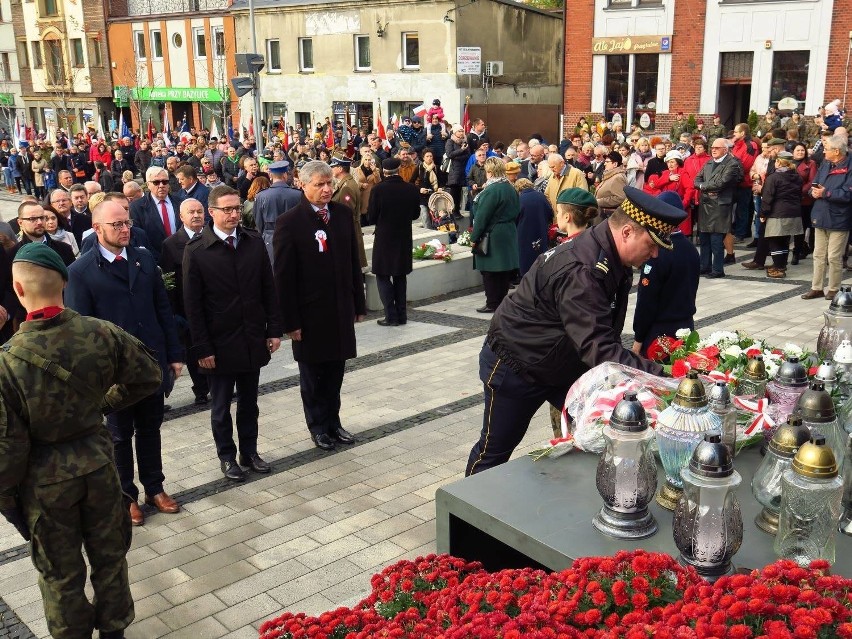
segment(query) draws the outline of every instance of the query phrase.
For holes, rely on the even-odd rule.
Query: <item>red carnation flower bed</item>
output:
[[[555,573],[529,569],[510,569],[489,573],[478,564],[446,555],[433,555],[392,565],[371,579],[372,593],[354,608],[343,608],[314,617],[289,612],[260,626],[260,639],[577,639],[714,639],[852,639],[852,580],[829,573],[828,562],[816,561],[806,570],[785,559],[759,570],[720,579],[712,585],[701,579],[692,568],[682,567],[670,555],[640,551],[620,552],[613,557],[578,558],[569,569]]]

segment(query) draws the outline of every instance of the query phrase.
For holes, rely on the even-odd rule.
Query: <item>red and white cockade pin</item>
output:
[[[315,238],[318,244],[318,249],[320,253],[325,252],[327,247],[327,233],[323,230],[317,230],[315,234]]]

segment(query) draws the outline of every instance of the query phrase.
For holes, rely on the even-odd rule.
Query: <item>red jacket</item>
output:
[[[743,138],[735,142],[731,152],[742,164],[744,173],[744,178],[739,184],[740,187],[744,187],[751,188],[752,182],[750,175],[750,170],[756,158],[760,155],[761,151],[760,145],[753,140],[749,140],[748,146]],[[753,150],[749,154],[749,146]]]
[[[99,161],[104,163],[105,167],[109,168],[112,161],[112,154],[108,146],[105,150],[104,153],[100,153],[96,145],[92,145],[90,149],[90,154],[89,154],[91,162]]]
[[[810,159],[804,159],[797,165],[796,169],[801,178],[803,183],[802,192],[802,199],[801,204],[806,206],[813,204],[814,200],[809,193],[817,172],[817,167],[815,162]]]
[[[697,206],[699,202],[699,191],[695,188],[694,181],[706,162],[710,160],[710,155],[706,152],[700,155],[694,154],[687,157],[684,162],[683,174],[681,179],[684,183],[685,190],[684,199],[685,204],[693,206]]]

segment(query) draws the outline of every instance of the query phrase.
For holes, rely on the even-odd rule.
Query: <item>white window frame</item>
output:
[[[192,29],[193,43],[193,51],[194,59],[199,60],[207,59],[207,46],[206,35],[204,27],[196,27]],[[199,53],[199,35],[204,46],[204,51],[203,55]]]
[[[133,31],[133,45],[136,59],[142,61],[147,60],[147,53],[145,41],[145,33],[141,30]],[[140,48],[142,49],[140,54]]]
[[[402,32],[401,37],[401,51],[402,67],[403,69],[418,70],[420,69],[419,59],[420,55],[419,44],[419,32],[415,31],[411,32]],[[418,48],[418,64],[409,64],[407,57],[407,43],[408,37],[413,35],[417,38]]]
[[[356,71],[371,71],[371,63],[370,36],[367,34],[356,34],[354,37],[354,67]],[[360,61],[361,43],[362,39],[366,39],[367,45],[367,50],[369,58],[369,64],[366,66],[361,66]]]
[[[83,38],[69,38],[70,59],[71,65],[75,68],[83,68],[86,66],[85,45]],[[80,47],[79,51],[80,55],[79,61],[77,54],[78,52],[76,46],[79,41]]]
[[[279,73],[282,71],[281,64],[281,46],[280,39],[276,38],[266,40],[267,66],[267,73]],[[272,51],[273,43],[277,44],[277,52],[278,62],[277,66],[273,66],[273,58]]]
[[[314,55],[313,44],[313,39],[309,37],[304,37],[302,38],[298,38],[298,46],[299,68],[300,72],[313,72],[315,68],[314,66],[315,62],[313,59]],[[304,54],[304,44],[306,41],[311,43],[311,66],[309,67],[305,65]]]
[[[214,26],[211,30],[211,40],[212,54],[214,59],[224,59],[226,46],[225,47],[224,26]],[[219,53],[217,43],[218,45],[218,37],[221,37],[222,46],[222,50],[221,54]]]
[[[162,33],[161,29],[151,29],[149,32],[149,37],[151,53],[150,56],[152,60],[160,61],[163,60],[163,48]],[[157,54],[155,43],[155,33],[157,34],[159,42],[159,54]]]

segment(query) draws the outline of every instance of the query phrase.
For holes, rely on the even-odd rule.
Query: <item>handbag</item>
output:
[[[447,173],[449,170],[451,162],[452,161],[450,157],[446,157],[443,161],[442,164],[440,168],[442,172]]]
[[[489,249],[489,242],[490,230],[483,234],[478,242],[472,247],[471,252],[476,255],[483,256],[487,256]]]

